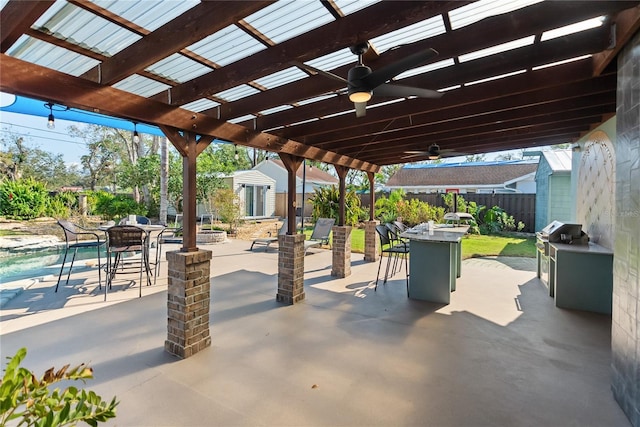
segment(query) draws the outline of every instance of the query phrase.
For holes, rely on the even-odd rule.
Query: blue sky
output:
[[[74,125],[81,127],[85,126],[85,124],[66,121],[64,120],[55,120],[55,129],[47,129],[47,118],[7,112],[0,112],[0,127],[3,137],[10,136],[22,136],[24,137],[28,147],[37,148],[56,154],[62,154],[67,164],[80,163],[80,157],[87,153],[84,140],[70,137],[67,130],[69,126]]]

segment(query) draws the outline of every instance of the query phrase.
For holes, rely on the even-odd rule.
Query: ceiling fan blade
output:
[[[430,153],[427,151],[420,151],[414,150],[411,150],[403,152],[406,154],[421,155],[425,155]]]
[[[305,69],[314,75],[321,75],[328,78],[339,81],[346,84],[348,83],[346,79],[330,72],[325,71],[303,63],[298,61],[292,61],[292,64],[301,68]]]
[[[366,102],[355,102],[354,105],[355,105],[356,117],[364,117],[366,114]]]
[[[362,80],[367,86],[373,89],[386,82],[404,71],[414,68],[426,61],[438,55],[437,51],[430,48],[405,57],[397,61],[374,71],[363,79]]]
[[[443,93],[434,90],[393,84],[382,84],[374,89],[374,94],[380,96],[403,97],[409,97],[413,96],[421,98],[430,98],[437,99],[443,96]]]

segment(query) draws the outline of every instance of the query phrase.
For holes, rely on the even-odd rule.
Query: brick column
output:
[[[341,278],[347,277],[351,275],[351,226],[335,226],[332,228],[333,236],[333,246],[332,251],[333,255],[332,270],[332,275]]]
[[[304,288],[304,246],[305,234],[300,234],[290,235],[286,234],[279,236],[278,275],[278,288],[276,298],[277,301],[289,304],[294,304],[305,299]]]
[[[378,260],[379,252],[379,248],[377,234],[375,227],[380,224],[378,220],[374,220],[365,222],[365,235],[364,258],[365,262],[375,262]]]
[[[209,331],[210,293],[210,261],[212,257],[212,252],[207,250],[199,250],[194,252],[187,252],[173,251],[167,253],[168,269],[168,304],[168,331],[165,346],[166,351],[181,358],[187,358],[211,345],[211,339]]]

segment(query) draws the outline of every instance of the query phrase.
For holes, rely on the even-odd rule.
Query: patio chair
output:
[[[335,219],[331,218],[319,218],[314,226],[314,228],[309,240],[305,240],[304,245],[305,256],[309,248],[314,247],[320,246],[324,244],[329,245],[330,243],[330,235],[332,228],[335,223]]]
[[[57,292],[69,250],[73,249],[74,251],[65,284],[68,284],[73,264],[79,248],[96,248],[98,263],[99,287],[101,290],[101,268],[100,249],[106,242],[106,237],[103,232],[96,230],[90,230],[77,225],[65,220],[58,220],[57,223],[64,230],[65,244],[65,251],[58,279],[55,290]],[[82,237],[89,237],[89,239],[79,239]]]
[[[107,289],[111,287],[113,279],[117,271],[118,266],[122,263],[120,272],[126,272],[133,268],[139,269],[133,265],[125,266],[122,257],[122,255],[128,252],[140,252],[140,259],[139,270],[140,274],[139,283],[139,296],[141,297],[142,272],[145,271],[147,278],[147,285],[151,285],[148,265],[145,261],[147,256],[146,234],[144,230],[133,225],[117,225],[107,229],[108,240],[107,243],[107,285],[105,288],[105,299],[106,301]]]
[[[163,230],[157,234],[155,244],[156,248],[154,268],[154,286],[159,273],[162,253],[162,248],[163,244],[176,243],[181,243],[183,238],[179,236],[182,232],[182,227],[167,227]]]
[[[392,245],[397,246],[409,248],[410,247],[410,243],[409,239],[403,238],[399,236],[404,230],[397,225],[398,221],[387,223],[385,225],[389,231],[389,237],[391,241]],[[399,254],[395,254],[394,259],[392,270],[392,275],[396,273],[402,267],[398,262],[399,258]]]
[[[385,285],[389,277],[389,273],[391,258],[397,256],[397,257],[402,256],[405,262],[406,284],[407,288],[407,296],[409,293],[409,282],[408,259],[409,249],[408,245],[402,243],[396,244],[391,240],[389,227],[383,225],[376,225],[376,231],[379,236],[381,248],[381,255],[387,254],[387,263],[386,270],[383,282]],[[374,291],[377,290],[383,255],[380,259],[378,271]],[[393,269],[392,271],[392,277],[393,275]]]
[[[269,246],[273,243],[278,243],[278,236],[286,234],[287,230],[288,223],[286,219],[285,219],[282,225],[278,231],[276,236],[272,236],[270,231],[268,237],[257,238],[253,240],[250,249],[251,252],[255,244],[261,245],[265,245],[265,251],[268,251]]]

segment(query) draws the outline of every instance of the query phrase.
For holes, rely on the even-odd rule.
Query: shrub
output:
[[[444,208],[432,206],[426,202],[415,199],[411,199],[409,200],[402,200],[397,203],[396,208],[397,217],[402,218],[403,223],[409,226],[413,226],[431,220],[438,223],[443,221],[444,212]],[[395,220],[396,218],[391,219]]]
[[[10,218],[26,220],[36,218],[44,215],[46,208],[48,194],[43,183],[38,182],[31,178],[15,180],[5,180],[0,183],[0,214]]]
[[[339,217],[339,190],[337,186],[325,187],[317,188],[314,193],[309,199],[313,206],[313,211],[312,215],[315,222],[319,218],[332,218],[338,221]],[[354,191],[347,190],[345,197],[345,225],[356,226],[359,222],[361,217],[364,217],[363,210],[360,205],[360,200]]]
[[[498,206],[494,206],[489,210],[488,210],[484,216],[484,223],[480,227],[483,234],[497,234],[504,231],[520,231],[524,228],[524,224],[520,221],[516,227],[514,218]]]
[[[10,360],[5,369],[4,375],[0,384],[0,425],[4,426],[8,421],[19,420],[17,425],[32,425],[52,427],[56,426],[73,425],[83,421],[92,426],[97,426],[98,422],[103,422],[116,416],[115,410],[118,403],[114,397],[109,404],[93,391],[87,391],[70,386],[63,390],[58,388],[52,389],[51,385],[60,381],[79,380],[84,381],[93,378],[92,369],[84,364],[71,368],[67,365],[57,371],[50,367],[39,380],[31,371],[19,366],[27,352],[26,348],[21,348]]]
[[[229,224],[229,232],[232,233],[236,230],[240,221],[241,213],[240,197],[231,189],[227,188],[219,188],[214,191],[212,199],[213,204],[216,208],[221,220],[224,222]]]
[[[375,203],[375,216],[383,223],[395,221],[398,217],[397,204],[404,199],[405,193],[402,189],[398,189],[391,192],[388,197],[382,196],[377,199]]]
[[[99,192],[97,195],[97,202],[95,208],[95,213],[102,216],[105,219],[112,220],[116,218],[122,218],[130,214],[134,214],[144,216],[147,214],[147,208],[142,204],[137,202],[129,196],[123,195],[115,195],[105,192]]]

